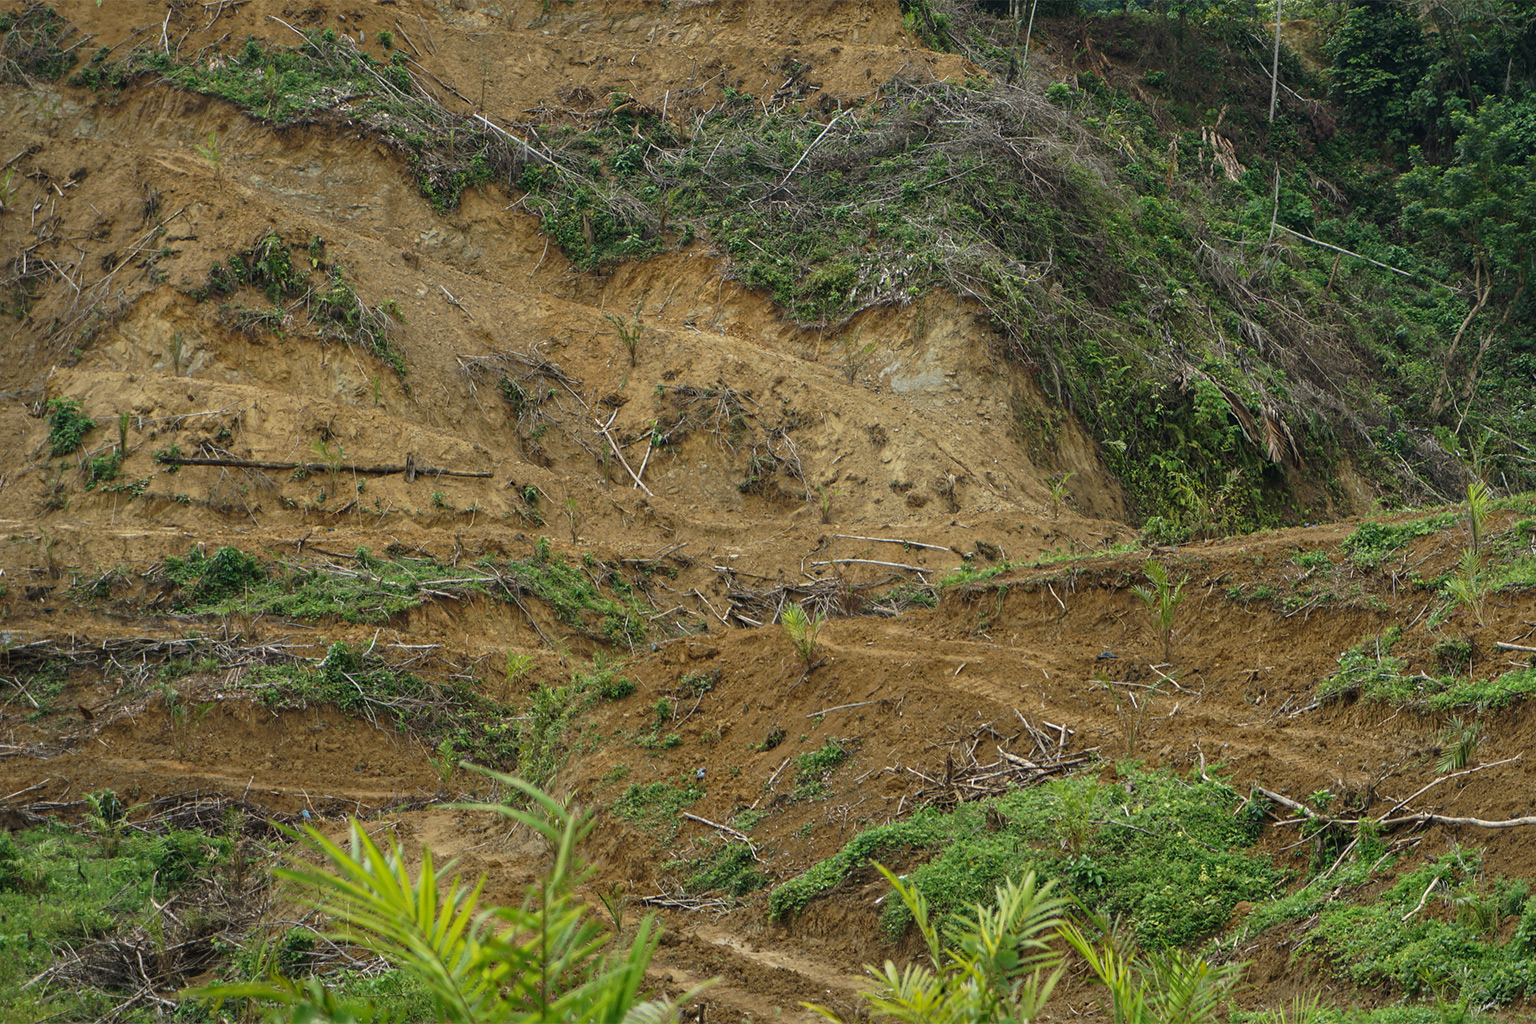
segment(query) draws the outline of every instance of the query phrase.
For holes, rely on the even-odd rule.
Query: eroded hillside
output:
[[[149,9],[112,0],[9,13],[0,64],[0,245],[6,277],[0,416],[5,822],[24,844],[9,888],[36,904],[60,855],[25,829],[56,817],[145,842],[197,827],[262,865],[280,856],[265,819],[342,829],[349,813],[488,878],[487,895],[516,903],[541,866],[539,844],[440,802],[487,788],[459,759],[518,773],[596,812],[594,901],[664,913],[668,932],[649,979],[668,995],[715,976],[696,1019],[796,1019],[805,1000],[855,1014],[863,964],[916,952],[887,912],[871,856],[931,880],[934,899],[964,902],[1026,864],[1065,877],[1089,904],[1136,919],[1144,942],[1209,943],[1215,957],[1250,961],[1245,1007],[1318,991],[1330,1006],[1377,1005],[1430,991],[1501,1007],[1517,999],[1531,865],[1522,829],[1408,818],[1515,819],[1527,814],[1533,509],[1518,493],[1478,507],[1480,562],[1465,570],[1467,511],[1459,505],[1359,520],[1379,495],[1427,496],[1462,472],[1426,427],[1402,444],[1403,469],[1364,448],[1378,412],[1347,324],[1373,283],[1339,299],[1320,328],[1279,298],[1288,254],[1238,280],[1221,252],[1166,255],[1243,313],[1258,369],[1183,284],[1123,263],[1116,218],[1137,144],[1042,97],[1058,83],[1131,65],[1094,49],[1090,20],[1042,30],[1040,66],[1023,76],[928,47],[932,27],[891,2],[761,2],[286,5],[269,0]],[[157,926],[86,885],[83,901],[0,985],[19,1015],[162,1014],[183,984],[253,971],[251,959],[211,952],[210,933],[249,952],[264,933],[315,970],[348,965],[295,926],[287,896],[207,855],[204,887],[175,896],[211,923],[137,974],[118,961]],[[1422,916],[1476,950],[1420,976],[1346,944],[1361,924],[1318,923],[1329,912],[1402,917],[1398,881],[1444,893]],[[1137,595],[1152,558],[1189,580],[1166,639]],[[978,211],[944,188],[987,165],[966,148],[1007,166],[1010,204]],[[1251,823],[1232,835],[1154,812],[1188,799],[1193,814]],[[1140,203],[1135,230],[1150,240],[1179,237],[1166,210]],[[1149,857],[1197,868],[1147,896]],[[1451,714],[1474,753],[1442,771]],[[799,649],[779,623],[792,605],[811,618]],[[1077,968],[1063,985],[1073,1005],[1096,996]],[[368,961],[338,983],[366,987],[386,965]],[[1062,347],[1086,329],[1098,356]],[[1110,344],[1146,329],[1144,353]],[[1198,187],[1221,191],[1207,155]],[[1495,908],[1463,928],[1466,903]],[[1224,537],[1234,524],[1287,527]]]

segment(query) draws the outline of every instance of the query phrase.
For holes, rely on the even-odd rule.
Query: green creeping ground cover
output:
[[[1319,685],[1318,695],[1323,700],[1353,698],[1431,713],[1470,709],[1482,712],[1498,710],[1536,693],[1536,667],[1519,667],[1488,675],[1460,675],[1449,673],[1433,676],[1423,672],[1408,674],[1405,660],[1393,655],[1392,650],[1401,641],[1402,629],[1394,625],[1375,638],[1368,637],[1339,656],[1339,671]]]
[[[1536,899],[1527,880],[1494,877],[1484,870],[1479,850],[1455,846],[1440,854],[1396,853],[1368,826],[1357,835],[1309,821],[1287,834],[1314,841],[1309,877],[1287,894],[1292,877],[1255,846],[1269,807],[1242,799],[1231,786],[1120,762],[1115,782],[1084,775],[944,811],[931,808],[861,833],[835,855],[769,892],[769,916],[780,919],[800,913],[814,900],[848,883],[874,879],[872,861],[895,867],[929,901],[938,920],[990,901],[997,884],[1032,871],[1055,881],[1089,913],[1116,920],[1146,951],[1196,947],[1220,959],[1238,957],[1260,934],[1278,927],[1301,941],[1298,952],[1323,957],[1355,985],[1412,1003],[1368,1012],[1319,1008],[1317,1017],[1296,1016],[1316,1023],[1423,1024],[1472,1021],[1480,1010],[1508,1004],[1536,991]],[[903,902],[889,897],[882,902],[881,920],[891,941],[901,940],[912,922]],[[1228,931],[1234,907],[1244,900],[1254,905],[1241,924]],[[1273,1016],[1238,1013],[1234,1022],[1274,1021]]]
[[[1361,905],[1336,905],[1326,908],[1307,946],[1322,949],[1350,979],[1362,986],[1386,985],[1407,995],[1451,995],[1475,1007],[1506,1004],[1532,992],[1536,979],[1536,904],[1529,881],[1485,878],[1478,851],[1455,847],[1447,854],[1402,875],[1376,901]],[[1513,917],[1516,926],[1506,937],[1504,925]]]
[[[202,916],[198,906],[184,907],[174,900],[210,872],[228,868],[235,846],[229,838],[176,829],[157,836],[123,827],[124,808],[114,795],[105,790],[90,799],[99,812],[90,831],[52,824],[0,832],[0,1020],[94,1020],[108,1015],[137,988],[132,962],[113,956],[109,942],[121,939],[130,958],[135,948],[151,957],[150,969],[188,970],[184,982],[221,958],[216,946],[227,922]],[[46,984],[26,984],[47,969],[68,963],[76,952],[82,955],[81,969]],[[154,1005],[146,1004],[118,1019],[134,1022],[163,1019]],[[173,915],[193,920],[169,921],[155,907],[169,905]],[[166,947],[189,941],[173,955]]]
[[[378,558],[359,548],[355,568],[340,570],[321,564],[267,564],[249,552],[225,546],[210,556],[200,551],[165,560],[164,577],[177,587],[172,601],[179,610],[202,615],[270,614],[305,620],[331,619],[345,622],[377,624],[441,596],[462,597],[480,596],[516,603],[531,596],[547,603],[560,622],[599,641],[628,646],[649,639],[651,611],[638,591],[645,580],[625,578],[618,565],[598,565],[591,575],[541,542],[527,559],[517,560],[487,559],[473,566],[454,567],[427,557]]]
[[[924,809],[906,819],[863,831],[840,852],[771,892],[769,904],[773,918],[789,917],[855,875],[868,878],[871,860],[894,865],[921,861],[907,876],[941,917],[990,898],[999,882],[1031,870],[1058,881],[1091,911],[1123,916],[1139,942],[1151,949],[1194,943],[1224,926],[1237,902],[1272,899],[1285,880],[1266,856],[1254,850],[1266,809],[1245,801],[1225,782],[1187,779],[1166,771],[1146,770],[1130,762],[1120,764],[1118,782],[1102,782],[1093,777],[1069,778],[947,811]],[[902,936],[911,921],[901,901],[886,900],[881,919],[892,939]]]
[[[1321,1021],[1367,1020],[1383,1022],[1468,1021],[1480,1016],[1475,1012],[1515,1002],[1536,990],[1536,905],[1529,880],[1495,877],[1485,871],[1479,849],[1454,845],[1417,863],[1390,852],[1385,840],[1367,830],[1335,871],[1324,873],[1285,897],[1257,906],[1239,929],[1218,944],[1230,952],[1251,943],[1258,934],[1278,925],[1301,940],[1297,952],[1326,958],[1342,976],[1363,988],[1407,1000],[1424,1000],[1370,1014],[1322,1016]],[[1343,837],[1315,833],[1322,840],[1316,865],[1326,867],[1347,851]]]

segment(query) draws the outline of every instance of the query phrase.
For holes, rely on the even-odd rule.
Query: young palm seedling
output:
[[[804,664],[807,675],[816,665],[816,655],[818,651],[818,635],[825,622],[824,615],[811,616],[799,605],[789,604],[780,615],[780,625]]]
[[[216,182],[222,184],[222,160],[216,133],[210,130],[206,145],[201,145],[194,143],[194,149],[207,163],[214,172]]]
[[[1487,484],[1480,480],[1474,480],[1468,485],[1466,501],[1471,549],[1475,552],[1480,552],[1485,533],[1491,493]]]
[[[1441,751],[1435,766],[1437,772],[1441,774],[1464,770],[1473,763],[1481,733],[1481,723],[1475,720],[1468,722],[1460,716],[1453,716],[1441,729],[1438,740]]]
[[[637,303],[632,322],[628,322],[613,314],[606,314],[605,318],[616,330],[627,352],[630,366],[636,366],[638,347],[644,330],[642,322],[641,304]]]
[[[1163,662],[1170,662],[1173,628],[1178,608],[1184,599],[1184,588],[1188,581],[1187,575],[1174,583],[1167,567],[1157,560],[1149,560],[1144,569],[1150,585],[1134,587],[1134,592],[1144,602],[1150,613],[1163,647]]]
[[[1446,588],[1450,595],[1472,613],[1479,626],[1484,625],[1483,602],[1487,582],[1483,573],[1484,557],[1474,546],[1464,550],[1456,571],[1447,581]]]
[[[1049,486],[1052,505],[1052,519],[1055,520],[1059,518],[1060,509],[1069,495],[1067,484],[1071,477],[1076,475],[1074,470],[1048,482]]]

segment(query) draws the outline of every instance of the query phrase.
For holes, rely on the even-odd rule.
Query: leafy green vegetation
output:
[[[820,748],[798,755],[796,759],[795,779],[796,785],[795,797],[802,799],[810,799],[824,794],[827,790],[827,782],[831,774],[844,764],[849,758],[848,750],[844,743],[829,738]]]
[[[684,881],[685,888],[693,894],[721,893],[741,897],[770,885],[771,879],[761,868],[754,856],[751,848],[740,842],[724,842],[711,848],[705,855],[683,865],[689,872]]]
[[[622,795],[615,800],[612,809],[613,816],[628,822],[657,839],[659,843],[668,843],[675,839],[681,825],[681,812],[704,796],[704,791],[688,780],[676,785],[661,781],[644,785],[631,783]]]
[[[571,628],[608,643],[629,645],[645,640],[651,627],[648,607],[617,565],[595,565],[592,575],[540,543],[528,558],[518,561],[483,560],[474,567],[451,567],[431,558],[413,557],[379,558],[360,548],[354,570],[339,570],[331,563],[284,563],[268,567],[249,553],[222,547],[211,558],[199,550],[165,561],[165,579],[178,586],[172,600],[180,610],[204,615],[271,614],[306,620],[380,623],[441,596],[481,596],[518,605],[527,596],[546,602],[559,620]]]
[[[1528,880],[1493,877],[1483,868],[1478,850],[1453,845],[1447,852],[1404,865],[1405,856],[1367,826],[1346,847],[1342,832],[1315,833],[1326,856],[1313,860],[1317,876],[1286,896],[1256,906],[1240,927],[1218,942],[1219,950],[1232,951],[1252,943],[1257,935],[1279,925],[1299,941],[1299,949],[1325,956],[1355,983],[1409,997],[1433,997],[1437,1005],[1404,1006],[1359,1019],[1375,1021],[1434,1022],[1471,1020],[1468,1007],[1491,1008],[1528,995],[1533,978],[1532,944],[1536,939],[1536,906]],[[1348,1020],[1334,1012],[1323,1012],[1318,1021]]]
[[[358,946],[388,960],[409,989],[423,990],[429,1010],[409,1018],[480,1024],[532,1024],[549,1021],[662,1021],[676,1019],[678,1010],[669,1000],[642,998],[646,971],[661,934],[653,916],[645,915],[627,938],[605,928],[575,892],[595,874],[576,852],[594,823],[512,775],[486,774],[532,808],[524,811],[505,804],[475,805],[464,809],[490,811],[531,832],[546,844],[551,857],[520,905],[481,908],[480,893],[486,879],[468,887],[444,870],[435,870],[431,848],[422,848],[420,871],[411,869],[398,842],[381,848],[355,819],[345,848],[312,827],[304,828],[303,839],[311,858],[297,858],[279,874],[302,887],[333,939]],[[335,978],[314,976],[300,981],[273,972],[254,981],[216,984],[189,994],[200,1000],[255,999],[290,1020],[374,1021],[401,1011],[399,1004],[334,988]]]
[[[225,261],[215,261],[203,286],[190,290],[196,299],[231,297],[244,287],[259,291],[269,304],[268,310],[251,310],[227,303],[219,312],[224,322],[244,331],[265,330],[281,333],[288,318],[286,303],[304,305],[321,338],[359,346],[390,366],[402,382],[408,373],[404,358],[393,336],[393,324],[404,319],[394,300],[372,308],[363,302],[339,265],[325,262],[325,242],[316,235],[306,244],[290,243],[273,230],[257,238],[251,248],[229,255]]]
[[[589,687],[589,678],[577,675],[570,684],[563,686],[539,686],[529,697],[527,712],[510,732],[517,745],[517,770],[520,777],[535,785],[546,786],[563,763],[567,750],[566,737],[569,729],[590,705],[593,695]]]
[[[85,437],[97,424],[84,414],[79,400],[68,397],[52,398],[47,404],[49,428],[48,442],[51,454],[55,457],[65,456],[79,449]]]
[[[40,3],[28,3],[17,13],[0,12],[0,37],[5,41],[0,50],[0,82],[24,86],[31,85],[33,80],[55,81],[61,77],[76,63],[75,46],[64,47],[64,43],[74,35],[74,28],[51,7]]]
[[[928,807],[906,819],[863,831],[838,853],[770,893],[770,913],[775,919],[799,912],[813,898],[867,867],[872,858],[919,860],[907,876],[941,916],[986,899],[1002,880],[1030,870],[1054,879],[1096,913],[1123,914],[1139,940],[1150,948],[1187,944],[1223,926],[1236,902],[1270,898],[1281,879],[1267,858],[1252,850],[1262,823],[1262,810],[1243,801],[1227,783],[1191,780],[1121,762],[1119,783],[1104,784],[1091,777],[1076,777],[943,811]],[[881,920],[893,936],[902,934],[912,921],[903,903],[888,901]]]
[[[1438,677],[1422,673],[1407,675],[1405,660],[1391,653],[1402,637],[1402,628],[1393,626],[1374,638],[1366,638],[1340,655],[1338,672],[1319,685],[1318,695],[1321,700],[1356,699],[1431,712],[1440,712],[1469,708],[1480,711],[1497,710],[1536,692],[1536,668],[1515,668],[1492,677],[1477,678],[1449,673]],[[1441,657],[1455,665],[1467,662],[1471,654],[1470,648],[1447,647]]]
[[[1343,543],[1343,551],[1356,564],[1363,568],[1376,568],[1402,548],[1412,539],[1436,533],[1451,527],[1456,521],[1456,515],[1450,512],[1400,523],[1366,522],[1357,527]]]
[[[188,90],[225,99],[252,117],[280,128],[332,118],[365,129],[390,146],[407,163],[422,195],[441,211],[456,208],[465,190],[497,178],[504,181],[519,163],[502,134],[470,116],[450,114],[431,100],[411,67],[409,55],[398,50],[382,62],[328,30],[307,32],[302,43],[293,47],[272,46],[249,38],[224,61],[206,62],[175,57],[151,46],[141,46],[114,62],[104,47],[71,80],[72,84],[116,92],[127,88],[140,78],[153,75]]]
[[[168,983],[184,983],[218,959],[211,943],[224,927],[215,910],[178,902],[184,890],[203,876],[227,864],[234,848],[231,839],[176,829],[159,834],[122,827],[126,810],[112,793],[93,794],[92,805],[102,810],[92,827],[77,829],[56,823],[0,832],[0,1014],[9,1020],[94,1019],[111,1015],[137,983],[132,975],[118,972],[110,943],[120,942],[125,955],[162,956],[152,967],[166,970]],[[28,980],[72,957],[79,950],[94,970],[65,984],[26,986]],[[159,1019],[154,1007],[144,1006],[119,1018],[131,1022]],[[198,915],[197,932],[172,918]],[[167,947],[186,940],[192,948],[175,952]]]
[[[314,705],[333,706],[346,713],[372,719],[382,716],[403,728],[411,728],[431,740],[447,741],[452,751],[489,765],[525,768],[533,775],[548,767],[563,728],[581,708],[557,704],[557,723],[551,723],[547,703],[535,692],[526,716],[512,715],[514,709],[493,700],[472,685],[459,681],[439,683],[391,666],[375,655],[336,641],[318,662],[301,661],[256,667],[239,684],[254,691],[268,707],[291,709]]]
[[[1457,847],[1446,856],[1401,875],[1378,899],[1362,905],[1339,904],[1326,907],[1306,944],[1321,948],[1352,980],[1363,985],[1387,984],[1409,996],[1424,994],[1450,995],[1476,1006],[1504,1005],[1533,991],[1536,985],[1536,904],[1528,881],[1486,877],[1478,851]],[[1512,917],[1518,921],[1511,935],[1503,935],[1503,924]]]

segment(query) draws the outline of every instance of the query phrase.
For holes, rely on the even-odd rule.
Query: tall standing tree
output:
[[[1430,411],[1437,417],[1448,405],[1448,379],[1459,347],[1471,324],[1486,312],[1503,310],[1498,321],[1486,329],[1469,369],[1465,391],[1470,399],[1482,360],[1502,324],[1506,323],[1523,298],[1536,261],[1536,98],[1487,102],[1474,115],[1458,114],[1453,119],[1458,134],[1453,159],[1443,166],[1432,166],[1416,149],[1412,154],[1414,167],[1400,179],[1399,186],[1404,202],[1404,225],[1409,231],[1439,237],[1455,248],[1472,273],[1474,285],[1469,311],[1451,342]]]

